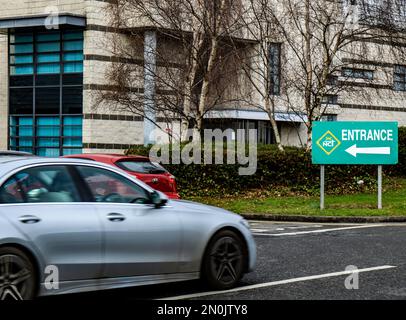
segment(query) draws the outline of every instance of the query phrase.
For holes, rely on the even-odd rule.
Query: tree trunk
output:
[[[208,97],[209,91],[209,86],[211,75],[214,65],[215,59],[217,55],[218,47],[218,39],[215,37],[213,37],[211,43],[211,47],[209,59],[206,72],[203,81],[200,96],[198,109],[198,113],[196,121],[198,131],[201,132],[202,128],[203,117],[206,110],[206,102]]]
[[[201,32],[197,31],[193,35],[192,45],[190,55],[191,62],[188,70],[188,74],[186,78],[184,93],[184,105],[183,107],[184,117],[182,121],[181,132],[181,141],[187,141],[187,133],[190,125],[189,120],[191,113],[191,108],[193,91],[193,87],[197,71],[198,63],[197,65],[198,56],[200,49],[203,44],[204,37],[202,36]]]
[[[265,107],[269,117],[274,134],[275,138],[275,141],[280,151],[284,152],[284,149],[281,143],[281,139],[277,123],[274,117],[275,111],[273,103],[269,100],[271,99],[268,94],[265,100]],[[272,109],[271,107],[272,104]]]
[[[215,64],[215,61],[217,57],[219,41],[218,34],[218,30],[213,30],[214,34],[212,34],[211,39],[211,45],[209,57],[206,71],[203,80],[200,96],[196,122],[199,133],[202,134],[202,129],[203,119],[206,109],[206,104],[209,92],[209,85],[211,77],[212,72]],[[220,20],[222,18],[222,14],[225,8],[226,0],[221,0],[220,8],[217,14],[214,29],[219,28]]]
[[[311,99],[312,89],[313,75],[311,47],[311,39],[312,35],[310,27],[310,0],[305,0],[305,55],[304,53],[306,64],[306,75],[305,98],[305,109],[308,116],[307,133],[307,138],[306,149],[310,151],[311,145],[311,132],[312,112]]]
[[[308,120],[306,124],[307,129],[307,133],[306,150],[308,152],[310,152],[312,148],[312,123],[311,119],[310,121]]]

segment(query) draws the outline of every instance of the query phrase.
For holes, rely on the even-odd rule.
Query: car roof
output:
[[[92,159],[99,158],[112,161],[114,162],[120,160],[145,160],[149,161],[149,158],[144,156],[134,155],[129,155],[117,154],[111,153],[113,154],[105,153],[88,153],[84,154],[77,154],[65,156],[64,158],[79,158],[83,159],[85,158]]]
[[[28,165],[41,164],[88,164],[90,163],[95,164],[93,161],[89,160],[80,159],[60,158],[39,157],[27,156],[4,156],[0,155],[0,180],[2,175],[14,170]],[[112,168],[109,165],[101,163],[97,163],[97,165],[104,166],[107,168]]]
[[[0,150],[0,156],[36,156],[32,154],[31,153],[19,151],[7,150]]]
[[[79,164],[90,165],[100,167],[115,171],[121,171],[124,175],[125,172],[111,165],[100,162],[95,163],[94,161],[90,160],[81,159],[73,158],[67,158],[61,157],[57,158],[43,157],[21,156],[0,156],[0,181],[3,181],[4,176],[15,170],[17,170],[26,166],[35,165],[55,165],[72,164],[81,165]],[[137,183],[141,184],[146,190],[153,191],[151,187],[129,175],[128,174],[128,179],[137,180]]]

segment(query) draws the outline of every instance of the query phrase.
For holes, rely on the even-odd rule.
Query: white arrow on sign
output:
[[[347,149],[345,151],[355,157],[357,157],[357,154],[362,154],[381,155],[390,155],[390,147],[373,147],[357,148],[356,144],[353,145]]]

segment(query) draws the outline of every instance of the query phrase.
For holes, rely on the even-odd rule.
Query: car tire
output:
[[[0,300],[30,300],[36,297],[37,289],[37,285],[35,268],[29,257],[22,251],[16,248],[10,247],[2,247],[0,250]]]
[[[223,230],[214,235],[207,247],[203,258],[202,269],[202,279],[208,284],[210,288],[217,290],[225,290],[235,287],[244,274],[246,258],[246,252],[244,244],[240,237],[234,232],[230,230]]]

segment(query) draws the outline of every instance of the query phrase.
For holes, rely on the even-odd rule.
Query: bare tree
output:
[[[169,121],[178,118],[182,124],[181,132],[186,133],[188,128],[195,128],[199,133],[203,128],[203,116],[217,105],[225,103],[231,99],[223,94],[227,89],[223,86],[217,86],[220,77],[225,84],[231,75],[232,69],[222,73],[216,71],[225,69],[222,66],[229,58],[225,49],[227,36],[238,28],[240,9],[238,1],[226,0],[217,1],[205,0],[114,0],[108,7],[111,26],[122,32],[114,35],[108,40],[113,56],[119,57],[122,62],[116,63],[107,71],[106,78],[114,87],[113,91],[99,90],[97,103],[105,102],[119,110],[125,110],[144,116],[143,91],[133,89],[143,81],[143,71],[138,63],[130,63],[143,55],[138,49],[143,41],[142,29],[138,25],[153,29],[158,33],[157,69],[153,70],[156,82],[156,92],[154,107],[157,115],[167,115]]]
[[[270,8],[270,1],[262,0],[247,0],[245,10],[246,14],[242,16],[240,22],[249,40],[253,41],[241,49],[233,38],[230,38],[239,59],[242,68],[250,84],[251,88],[259,94],[262,101],[256,103],[252,96],[247,102],[266,112],[270,120],[276,143],[280,150],[284,151],[282,144],[279,130],[275,116],[277,101],[277,94],[280,92],[275,92],[275,86],[279,86],[281,83],[275,83],[275,79],[269,58],[271,42],[275,42],[274,22],[272,16],[267,15]],[[279,55],[275,59],[280,59]]]
[[[133,89],[143,81],[142,55],[143,31],[145,27],[156,30],[159,38],[157,53],[157,68],[154,72],[157,86],[154,104],[155,112],[166,119],[168,124],[177,118],[181,120],[181,136],[189,127],[201,132],[205,115],[216,106],[239,102],[250,103],[268,113],[278,147],[283,150],[276,120],[277,112],[292,112],[303,118],[307,131],[306,147],[311,148],[312,122],[320,119],[337,104],[335,97],[340,93],[352,93],[369,95],[361,85],[354,86],[353,64],[350,60],[366,61],[372,50],[368,40],[403,41],[401,24],[392,19],[395,11],[400,15],[404,10],[403,0],[360,0],[356,2],[349,0],[246,0],[242,1],[222,0],[113,0],[108,8],[112,26],[120,31],[111,38],[112,57],[120,57],[107,72],[107,80],[114,86],[114,90],[100,90],[98,102],[105,102],[118,109],[144,115],[144,98],[142,90]],[[244,74],[251,92],[245,95],[230,93],[233,80],[241,70]],[[281,44],[280,70],[275,70],[270,60],[271,44]],[[254,91],[261,97],[260,101],[254,98]],[[366,77],[364,84],[374,81]],[[377,7],[375,2],[385,2]]]
[[[388,39],[397,36],[392,20],[394,6],[399,10],[399,6],[380,5],[378,14],[371,22],[371,14],[361,9],[367,6],[370,10],[370,2],[379,2],[375,0],[363,1],[339,0],[335,1],[319,0],[286,0],[280,1],[258,0],[246,0],[246,13],[241,19],[248,37],[256,42],[250,46],[250,59],[241,59],[243,67],[253,87],[260,95],[265,103],[257,105],[268,113],[275,135],[276,141],[281,149],[279,134],[275,119],[275,112],[282,109],[293,112],[302,117],[307,129],[306,148],[311,149],[312,122],[320,119],[337,101],[333,100],[338,93],[355,91],[361,95],[363,90],[362,86],[352,86],[351,80],[354,75],[351,70],[352,64],[347,61],[349,56],[352,60],[367,61],[371,48],[366,43],[370,40]],[[281,65],[282,87],[281,95],[275,95],[272,88],[275,82],[270,64],[270,43],[281,43],[282,57]],[[367,77],[364,82],[372,82]]]

